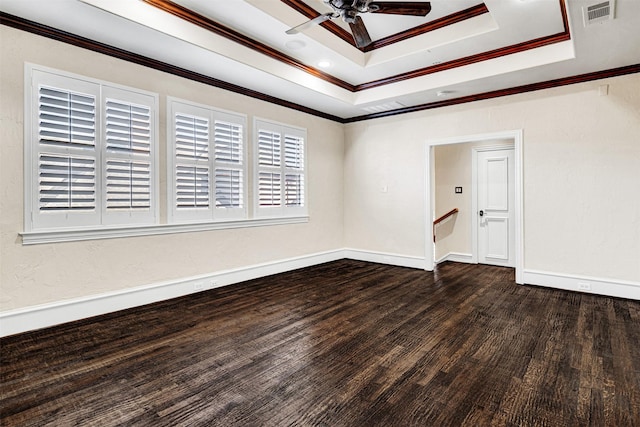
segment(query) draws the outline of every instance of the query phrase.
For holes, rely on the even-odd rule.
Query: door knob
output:
[[[484,211],[482,210],[481,211],[480,209],[479,214],[481,217],[484,215]]]

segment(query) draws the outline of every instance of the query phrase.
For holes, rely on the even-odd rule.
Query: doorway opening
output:
[[[426,199],[426,226],[425,269],[431,271],[437,262],[447,260],[472,263],[485,263],[515,267],[516,283],[522,283],[523,261],[523,205],[522,130],[509,131],[465,136],[427,141],[426,152],[426,187],[429,193]],[[501,181],[510,177],[512,181],[508,184]],[[440,220],[439,225],[434,225],[434,220]]]

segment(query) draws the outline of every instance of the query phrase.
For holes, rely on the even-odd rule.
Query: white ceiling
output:
[[[424,104],[460,97],[640,63],[640,0],[616,0],[615,19],[585,27],[581,9],[602,0],[567,0],[566,5],[572,39],[435,72],[431,72],[363,90],[350,90],[262,52],[245,46],[139,0],[0,0],[0,11],[30,20],[272,96],[341,118],[352,118],[379,111]],[[319,61],[328,61],[332,66],[321,71],[350,85],[359,85],[422,69],[564,32],[560,0],[483,0],[490,12],[365,53],[359,50],[323,27],[316,26],[294,35],[284,34],[287,29],[309,19],[280,0],[174,0],[177,4],[292,58],[294,62],[318,69]],[[482,0],[431,0],[432,10],[425,18],[365,13],[361,15],[373,39],[377,40],[480,4]],[[320,0],[306,0],[319,14],[332,11]],[[445,97],[436,95],[442,91],[450,91]]]

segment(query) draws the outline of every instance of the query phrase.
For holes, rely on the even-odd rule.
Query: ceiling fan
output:
[[[322,14],[302,24],[292,28],[286,31],[287,34],[295,34],[307,28],[331,19],[341,17],[343,21],[349,24],[355,43],[358,48],[364,47],[372,43],[371,38],[359,13],[376,13],[417,16],[426,16],[431,10],[431,6],[430,2],[418,1],[386,1],[364,0],[322,0],[333,9],[333,12]]]

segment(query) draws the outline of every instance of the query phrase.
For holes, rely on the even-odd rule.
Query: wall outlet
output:
[[[212,289],[217,287],[218,286],[216,281],[208,281],[206,287],[208,289]]]
[[[204,283],[202,282],[195,282],[194,285],[194,290],[196,291],[200,291],[204,289]]]
[[[591,291],[591,284],[589,283],[582,282],[578,282],[577,286],[579,291]]]

